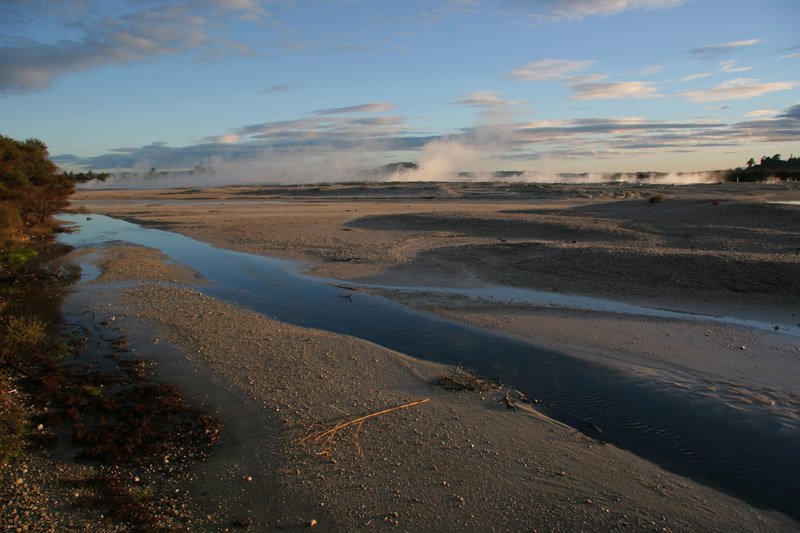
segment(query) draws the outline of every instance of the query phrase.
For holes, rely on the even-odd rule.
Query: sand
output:
[[[391,527],[412,530],[519,529],[594,530],[618,527],[680,530],[704,528],[762,530],[782,530],[792,523],[674,474],[613,446],[603,445],[519,405],[518,412],[507,409],[502,392],[448,392],[430,381],[450,371],[446,367],[413,359],[354,338],[291,326],[204,296],[187,286],[155,284],[133,278],[133,287],[94,283],[85,290],[98,298],[98,319],[112,314],[139,357],[168,342],[184,366],[214,376],[215,386],[231,391],[244,410],[257,412],[269,431],[234,424],[223,431],[223,462],[210,461],[197,467],[194,483],[182,488],[197,496],[197,504],[213,510],[211,523],[219,528],[244,515],[252,519],[254,528],[303,526],[314,520],[324,529]],[[299,440],[312,431],[333,425],[338,420],[428,398],[424,405],[387,414],[365,423],[358,433],[344,430],[332,445],[301,444]],[[189,392],[215,408],[214,397],[208,398],[206,378],[182,379]],[[218,493],[202,494],[205,487],[225,488]],[[105,267],[113,271],[116,261],[106,261]],[[155,256],[135,255],[151,263]]]
[[[182,357],[204,369],[274,424],[277,435],[265,436],[262,456],[241,455],[237,475],[265,478],[279,484],[282,497],[255,518],[259,524],[288,525],[315,519],[324,527],[347,529],[393,524],[403,529],[604,529],[618,526],[678,529],[786,529],[788,522],[659,468],[613,446],[601,445],[533,412],[507,410],[498,393],[447,392],[429,382],[449,369],[415,360],[356,339],[289,326],[197,294],[189,288],[197,281],[191,273],[155,277],[180,283],[167,287],[143,283],[144,273],[167,270],[158,256],[114,248],[98,259],[107,280],[139,279],[114,302],[129,319],[131,335],[157,327]],[[77,206],[162,227],[228,248],[301,260],[312,274],[388,284],[479,286],[495,284],[593,295],[680,309],[732,311],[746,316],[793,320],[800,281],[800,207],[764,201],[800,199],[798,186],[652,188],[630,187],[568,187],[426,186],[406,187],[233,188],[201,191],[79,192]],[[707,377],[709,394],[724,394],[727,402],[771,401],[779,408],[797,404],[800,360],[797,338],[729,326],[520,306],[494,305],[458,298],[393,292],[393,298],[452,318],[530,338],[542,344],[632,370]],[[375,419],[362,427],[358,440],[343,434],[329,454],[296,443],[307,432],[346,416],[366,413],[424,398],[431,402]],[[250,509],[259,496],[242,491],[230,491],[229,514]],[[261,202],[244,205],[224,202],[243,198]],[[652,194],[665,194],[666,201],[649,204]],[[139,334],[143,347],[153,340]]]

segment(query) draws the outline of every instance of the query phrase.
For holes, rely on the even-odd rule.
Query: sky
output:
[[[202,166],[242,181],[342,181],[362,170],[397,161],[419,161],[422,179],[438,179],[462,171],[517,170],[544,173],[571,172],[695,171],[742,166],[751,156],[800,154],[800,0],[183,0],[0,0],[0,133],[18,139],[39,138],[49,146],[52,159],[63,168],[121,171],[178,170]]]

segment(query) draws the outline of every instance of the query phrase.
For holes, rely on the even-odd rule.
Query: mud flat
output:
[[[787,529],[797,524],[670,473],[613,446],[603,445],[528,409],[508,410],[503,389],[451,392],[431,383],[453,370],[412,359],[357,339],[291,326],[196,293],[194,276],[144,254],[115,248],[100,252],[95,262],[103,273],[94,290],[117,290],[112,309],[143,346],[153,342],[154,329],[184,358],[273,424],[260,454],[245,454],[222,469],[209,464],[205,479],[224,479],[230,485],[220,516],[253,513],[254,524],[289,526],[317,521],[320,526],[347,529],[380,525],[439,529],[544,527],[570,529],[615,527]],[[231,249],[302,260],[313,274],[373,284],[472,286],[497,284],[600,296],[670,308],[721,312],[791,323],[800,288],[799,207],[767,201],[800,199],[798,187],[509,187],[446,184],[354,187],[241,188],[195,191],[88,191],[79,193],[75,207],[156,225]],[[716,394],[714,382],[724,382],[728,401],[796,403],[800,353],[796,337],[736,327],[483,302],[451,296],[387,291],[388,296],[431,312],[526,337],[620,367],[669,369],[709,377],[709,394]],[[304,435],[346,419],[422,399],[430,402],[376,417],[360,426],[360,432],[344,429],[331,447],[299,443]],[[281,496],[263,511],[253,511],[260,496],[278,490]],[[149,270],[160,272],[159,282],[141,280]],[[151,266],[133,267],[140,258]]]

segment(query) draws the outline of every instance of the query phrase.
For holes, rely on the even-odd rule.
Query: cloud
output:
[[[686,76],[678,80],[683,83],[712,76],[717,72],[704,72],[702,73],[698,73]]]
[[[640,75],[645,76],[654,75],[663,72],[666,68],[662,65],[654,65],[641,69],[639,72]]]
[[[800,52],[793,52],[795,53],[791,53],[779,56],[779,59],[783,60],[800,58]]]
[[[733,73],[749,71],[753,69],[753,67],[747,66],[739,66],[738,60],[734,59],[729,60],[720,61],[720,67],[717,71],[700,73],[689,75],[682,78],[679,81],[683,83],[712,76],[721,73]]]
[[[592,66],[595,62],[584,60],[574,60],[554,59],[550,58],[532,62],[517,68],[510,72],[507,76],[520,81],[562,81],[567,76]]]
[[[573,98],[579,100],[600,100],[624,98],[644,99],[661,96],[652,82],[634,81],[622,81],[620,82],[594,82],[571,84],[570,86],[574,93]]]
[[[778,114],[778,112],[773,110],[767,109],[761,109],[759,110],[755,110],[745,113],[744,117],[752,118],[769,116],[773,116]]]
[[[224,12],[228,11],[233,12],[238,12],[240,20],[252,22],[258,21],[266,17],[271,16],[271,13],[262,6],[263,2],[256,0],[200,0],[201,3],[214,7],[219,11]]]
[[[551,21],[566,20],[578,20],[591,16],[609,16],[629,11],[642,10],[669,9],[684,4],[688,0],[529,0],[521,3],[534,9],[534,15],[538,18]]]
[[[111,65],[130,64],[153,58],[195,51],[202,56],[249,54],[253,52],[246,45],[215,36],[211,32],[212,24],[185,4],[160,6],[150,9],[125,14],[115,18],[106,17],[84,23],[72,23],[79,33],[78,37],[50,43],[19,39],[0,47],[0,94],[24,94],[47,89],[58,77],[71,73]]]
[[[698,56],[702,59],[712,59],[732,52],[740,48],[755,45],[762,41],[758,39],[749,39],[745,40],[731,41],[722,43],[702,46],[692,49],[689,52],[694,55]]]
[[[371,46],[355,44],[341,44],[336,47],[339,51],[340,50],[352,52],[362,52],[369,51],[373,49]]]
[[[292,84],[275,84],[264,87],[260,92],[266,94],[278,92],[288,92],[293,91],[298,88],[298,85]]]
[[[323,109],[314,111],[313,114],[318,115],[330,115],[356,113],[378,113],[391,111],[396,108],[396,105],[392,103],[378,101],[364,104],[346,107]]]
[[[797,86],[797,83],[789,82],[758,83],[758,80],[750,78],[739,78],[724,82],[710,89],[691,91],[681,93],[686,99],[692,102],[712,102],[745,99],[757,97],[772,92],[791,89]]]
[[[152,167],[159,169],[189,169],[199,165],[211,168],[216,174],[205,182],[195,176],[189,184],[210,183],[348,181],[365,179],[362,171],[383,164],[388,158],[419,161],[420,169],[404,178],[433,179],[460,179],[458,171],[474,169],[483,160],[529,160],[539,158],[614,158],[627,159],[655,154],[696,152],[703,149],[726,147],[750,147],[759,143],[800,141],[800,108],[799,104],[773,116],[767,116],[765,109],[749,114],[748,119],[734,124],[710,120],[658,121],[640,117],[592,117],[524,122],[483,123],[442,135],[431,135],[406,123],[404,117],[394,115],[352,116],[345,114],[311,115],[291,120],[255,123],[237,127],[222,135],[208,137],[198,144],[176,147],[158,141],[139,147],[118,148],[94,157],[79,157],[64,153],[53,158],[57,163],[96,169],[130,169],[144,174]],[[465,95],[459,99],[468,100],[473,95]],[[500,113],[496,117],[511,118]]]
[[[523,101],[517,100],[505,99],[490,91],[479,91],[458,96],[452,103],[476,107],[494,107],[511,106],[520,104]]]

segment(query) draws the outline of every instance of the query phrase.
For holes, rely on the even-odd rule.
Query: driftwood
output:
[[[388,413],[420,405],[429,402],[428,398],[385,409],[339,422],[329,428],[313,432],[299,439],[299,444],[318,443],[323,442],[329,446],[333,444],[333,440],[338,432],[349,427],[355,427],[354,439],[359,455],[363,455],[358,436],[362,426],[365,421]],[[325,454],[329,453],[329,448],[320,453]]]

